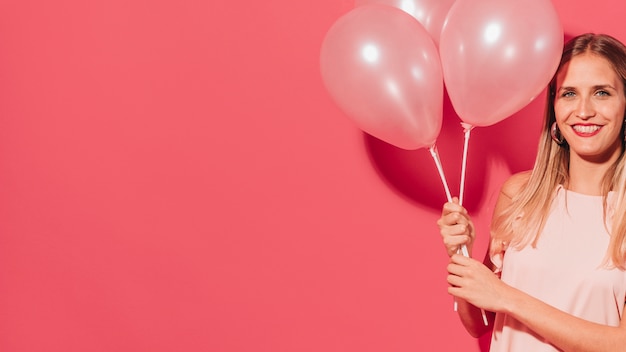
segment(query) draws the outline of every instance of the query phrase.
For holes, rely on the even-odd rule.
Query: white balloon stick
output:
[[[447,199],[450,203],[452,200],[452,198],[447,182],[438,153],[436,145],[433,144],[429,149],[429,150],[438,170],[440,178],[443,184],[446,193]]]

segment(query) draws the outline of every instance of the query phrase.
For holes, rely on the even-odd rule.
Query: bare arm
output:
[[[626,349],[626,325],[622,319],[619,327],[614,327],[593,323],[573,316],[546,304],[518,290],[514,290],[510,295],[511,297],[505,307],[505,312],[565,351],[618,351]]]
[[[623,320],[619,327],[612,327],[587,321],[559,310],[527,294],[504,283],[485,266],[476,260],[459,255],[453,255],[448,268],[450,273],[448,280],[450,284],[449,292],[459,299],[463,299],[469,304],[491,311],[504,313],[516,319],[564,351],[616,351],[623,350],[626,346],[626,325]]]

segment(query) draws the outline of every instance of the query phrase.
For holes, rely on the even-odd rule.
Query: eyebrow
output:
[[[596,85],[592,87],[592,90],[606,89],[608,88],[614,90],[616,90],[616,88],[609,84],[604,84],[606,85]],[[576,88],[574,87],[567,86],[563,86],[559,88],[559,91],[566,90],[576,90]]]

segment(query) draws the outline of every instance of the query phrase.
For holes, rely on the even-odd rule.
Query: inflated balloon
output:
[[[405,11],[417,19],[429,33],[436,45],[438,45],[441,31],[447,14],[455,0],[356,0],[354,5],[358,6],[375,3],[383,4],[396,7]]]
[[[443,106],[443,79],[440,60],[436,47],[428,33],[417,20],[402,10],[387,5],[369,4],[355,8],[338,19],[328,30],[321,46],[320,59],[321,75],[326,88],[339,107],[365,132],[386,142],[404,149],[416,149],[433,145],[441,130]]]
[[[563,30],[557,14],[550,0],[457,0],[449,11],[441,33],[439,49],[442,65],[445,85],[453,107],[463,121],[474,126],[486,126],[494,124],[512,115],[527,105],[547,86],[558,66],[563,45]]]

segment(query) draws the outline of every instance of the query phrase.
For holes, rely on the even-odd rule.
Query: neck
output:
[[[611,158],[611,160],[599,163],[574,157],[575,158],[570,158],[569,173],[569,177],[566,188],[572,191],[583,194],[592,195],[603,195],[602,187],[603,181],[606,174],[617,158]]]

